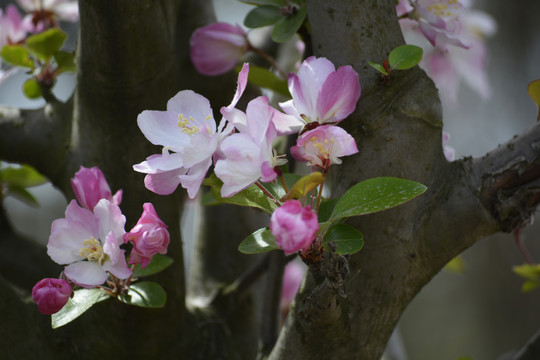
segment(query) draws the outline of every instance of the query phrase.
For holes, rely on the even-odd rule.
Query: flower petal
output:
[[[64,269],[64,273],[68,279],[80,286],[87,288],[92,288],[100,285],[104,283],[107,279],[107,275],[105,271],[98,263],[89,261],[80,261],[69,265]]]

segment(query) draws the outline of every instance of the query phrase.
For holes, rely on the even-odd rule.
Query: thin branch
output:
[[[538,331],[527,343],[524,347],[517,352],[512,358],[512,360],[535,360],[540,359],[540,331]]]
[[[540,202],[540,124],[536,124],[520,136],[514,138],[506,143],[501,145],[481,158],[475,159],[472,165],[475,173],[475,186],[478,190],[478,197],[486,208],[491,212],[503,231],[510,232],[529,220]]]

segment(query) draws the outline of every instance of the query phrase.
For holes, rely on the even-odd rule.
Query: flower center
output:
[[[89,261],[97,262],[102,266],[108,258],[107,254],[104,253],[103,248],[101,242],[92,237],[91,238],[83,241],[84,247],[79,250],[79,254],[83,259],[85,258]]]
[[[178,118],[179,119],[177,123],[178,127],[180,128],[182,132],[188,135],[192,135],[198,133],[200,130],[201,124],[197,121],[191,116],[186,117],[183,113],[179,113]],[[213,116],[209,115],[205,118],[205,122],[211,119],[212,117]],[[209,133],[211,131],[210,130],[207,125],[207,129]]]
[[[456,10],[458,10],[458,0],[447,0],[445,5],[445,2],[442,2],[430,5],[427,8],[428,11],[439,17],[454,16],[458,14],[449,10],[452,8]]]
[[[322,142],[317,140],[319,139],[315,136],[314,136],[310,138],[310,142],[311,142],[313,147],[317,149],[319,153],[319,157],[323,159],[328,159],[330,155],[329,152],[329,146],[334,143],[334,139],[324,139]]]

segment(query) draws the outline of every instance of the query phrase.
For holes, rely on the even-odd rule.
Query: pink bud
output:
[[[306,270],[305,266],[300,263],[295,261],[290,261],[292,262],[288,263],[284,270],[280,306],[283,311],[287,310],[297,293],[303,278]]]
[[[32,298],[37,303],[39,311],[46,315],[50,315],[60,311],[69,299],[73,291],[71,286],[68,281],[62,279],[50,278],[44,278],[35,285],[32,290]]]
[[[71,180],[72,187],[79,204],[83,207],[92,211],[100,199],[106,199],[117,205],[120,204],[122,197],[122,190],[118,191],[113,197],[111,191],[111,190],[102,172],[98,167],[86,168],[81,166],[80,170],[75,175]]]
[[[129,264],[141,264],[143,269],[148,265],[155,254],[166,254],[170,239],[166,224],[160,219],[151,203],[145,203],[143,206],[143,213],[137,224],[133,227],[129,233],[124,234],[124,242],[132,241],[133,247],[129,261]]]
[[[299,200],[288,200],[282,206],[275,210],[270,219],[270,229],[272,233],[276,238],[276,242],[279,247],[284,250],[285,254],[290,254],[302,250],[306,250],[314,240],[319,227],[317,216],[309,206],[303,207]]]
[[[234,68],[240,58],[246,51],[248,47],[247,36],[245,32],[240,26],[236,26],[226,23],[214,23],[198,29],[194,32],[190,40],[191,49],[190,54],[192,62],[197,70],[202,74],[212,76],[222,74]]]

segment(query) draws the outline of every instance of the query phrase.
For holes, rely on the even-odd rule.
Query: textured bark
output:
[[[101,167],[113,190],[124,189],[122,208],[130,228],[140,216],[143,202],[151,201],[172,232],[169,253],[176,260],[173,266],[154,278],[168,291],[167,307],[160,309],[139,309],[111,301],[102,302],[75,322],[53,332],[48,320],[12,286],[28,287],[39,270],[29,266],[25,277],[13,277],[6,266],[0,268],[0,308],[9,309],[0,328],[0,349],[9,349],[8,358],[29,358],[38,351],[41,358],[132,358],[249,359],[266,356],[275,341],[276,299],[284,259],[281,255],[264,258],[239,254],[236,246],[248,233],[267,224],[267,217],[253,210],[225,206],[205,209],[202,235],[196,241],[189,284],[185,287],[180,234],[178,225],[184,190],[163,198],[144,189],[143,176],[134,172],[131,167],[159,149],[145,140],[135,123],[138,114],[144,109],[163,110],[168,99],[181,89],[193,89],[209,98],[215,111],[229,102],[235,88],[233,74],[212,78],[197,76],[188,59],[188,40],[193,29],[213,20],[213,13],[208,1],[139,0],[135,1],[80,0],[81,24],[77,55],[78,87],[72,99],[64,104],[54,100],[44,109],[30,111],[2,108],[0,112],[0,157],[4,160],[29,163],[47,176],[69,199],[74,197],[68,181],[81,165]],[[540,200],[537,183],[540,173],[540,125],[483,157],[447,163],[441,149],[442,114],[436,90],[430,79],[419,69],[393,72],[385,83],[366,61],[382,62],[391,49],[404,43],[391,0],[308,0],[308,10],[314,55],[327,57],[338,66],[351,64],[359,74],[363,92],[355,113],[341,124],[357,139],[359,154],[343,160],[343,165],[333,170],[331,189],[335,198],[355,183],[375,176],[393,176],[414,180],[429,186],[427,192],[409,203],[384,212],[349,220],[366,236],[363,250],[349,259],[327,251],[321,267],[312,267],[269,357],[273,359],[379,359],[401,314],[420,289],[451,259],[484,236],[499,231],[510,231],[528,219]],[[2,238],[0,250],[17,256],[22,250]],[[267,268],[270,273],[255,290],[249,286]],[[14,239],[7,223],[0,222],[0,230]]]

